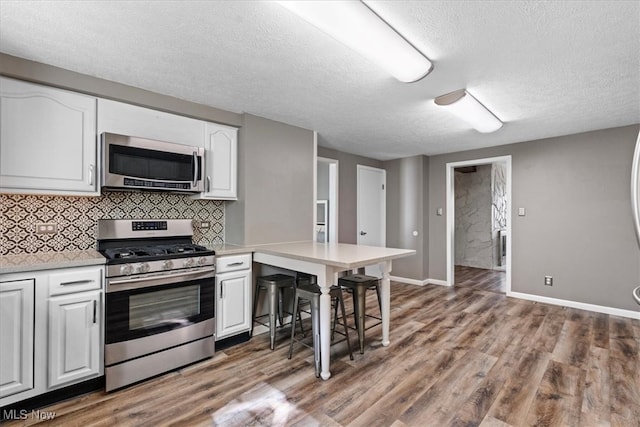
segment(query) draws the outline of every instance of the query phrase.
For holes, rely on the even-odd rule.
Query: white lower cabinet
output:
[[[251,285],[252,281],[251,254],[246,255],[218,257],[217,261],[216,284],[216,340],[236,335],[250,330],[251,324]]]
[[[49,386],[53,387],[66,384],[99,374],[100,348],[100,322],[101,292],[95,291],[49,298]]]
[[[103,374],[103,344],[104,330],[103,307],[104,302],[102,285],[104,272],[103,266],[87,266],[0,275],[0,408],[63,387],[98,377]]]
[[[34,389],[34,356],[33,352],[34,344],[34,279],[0,282],[0,399],[22,392]]]

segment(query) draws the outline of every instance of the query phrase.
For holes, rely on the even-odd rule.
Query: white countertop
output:
[[[106,260],[101,254],[94,250],[86,250],[82,251],[44,252],[29,254],[21,254],[0,256],[0,274],[24,272],[62,268],[105,264]]]
[[[216,256],[223,256],[228,255],[239,254],[252,253],[256,247],[252,246],[247,246],[231,244],[227,243],[222,243],[224,244],[210,246],[207,248],[215,250]]]
[[[347,269],[357,268],[364,263],[372,264],[378,262],[414,255],[417,251],[409,249],[401,249],[369,246],[337,243],[319,243],[310,241],[308,242],[282,243],[277,244],[257,245],[253,247],[255,253],[261,253],[279,256],[285,256],[289,258],[312,262]]]

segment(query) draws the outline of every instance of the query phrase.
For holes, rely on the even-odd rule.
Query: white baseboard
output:
[[[422,280],[407,278],[396,276],[389,276],[390,280],[393,281],[408,284],[422,286],[426,285],[428,281],[428,279]]]
[[[559,299],[518,292],[507,292],[506,296],[527,300],[562,306],[590,311],[635,319],[640,319],[640,311],[636,312],[636,311],[620,309],[610,307]]]
[[[445,280],[433,279],[427,279],[428,284],[451,287],[452,285],[446,281]]]
[[[390,280],[397,282],[409,284],[413,285],[424,286],[428,284],[440,285],[441,286],[452,286],[447,282],[442,280],[432,279],[426,279],[422,280],[407,278],[396,276],[390,276]]]

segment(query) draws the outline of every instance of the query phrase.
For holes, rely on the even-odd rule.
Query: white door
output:
[[[386,242],[386,170],[359,165],[357,165],[357,243],[362,245],[379,246],[385,246]]]
[[[386,170],[361,165],[357,165],[357,241],[358,245],[379,246],[385,247],[386,243]],[[381,272],[377,266],[370,266],[365,268],[365,273],[372,276],[381,277]]]

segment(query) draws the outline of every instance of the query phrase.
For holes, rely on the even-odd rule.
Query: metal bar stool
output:
[[[360,349],[360,354],[364,354],[365,328],[365,316],[380,320],[378,317],[366,314],[366,291],[369,289],[377,291],[378,304],[381,312],[381,303],[380,292],[378,284],[379,280],[377,277],[360,274],[353,274],[338,279],[338,285],[352,293],[353,298],[354,314]]]
[[[294,310],[292,319],[290,348],[288,358],[291,359],[293,350],[293,346],[295,339],[295,330],[297,317],[299,310],[300,299],[306,300],[310,303],[311,309],[311,317],[313,341],[314,359],[315,373],[316,377],[320,377],[320,362],[321,358],[320,341],[320,297],[321,293],[320,288],[317,284],[307,282],[302,280],[296,283],[294,298]],[[342,294],[342,289],[338,286],[333,286],[330,290],[330,294],[332,301],[335,299],[335,303],[340,306],[342,314],[342,320],[344,327],[344,332],[349,352],[350,360],[354,359],[350,343],[346,321],[346,316]],[[335,326],[337,322],[337,305],[332,330],[335,330]],[[302,321],[300,318],[300,324],[302,328]]]
[[[258,323],[269,327],[270,335],[270,347],[273,351],[275,344],[276,322],[276,314],[281,327],[283,324],[283,294],[286,289],[294,289],[295,277],[283,274],[274,274],[272,275],[257,277],[254,295],[252,323],[252,327],[250,333],[250,338],[253,334],[253,323]],[[269,312],[263,315],[256,316],[259,295],[264,289],[267,293]],[[264,323],[256,319],[261,318],[269,315],[269,324]]]

